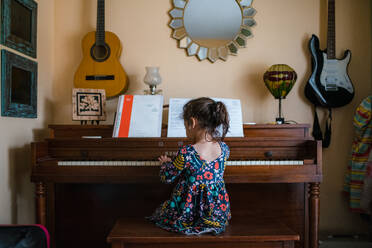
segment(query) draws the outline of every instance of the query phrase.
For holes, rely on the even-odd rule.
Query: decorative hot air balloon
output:
[[[266,86],[275,99],[279,99],[279,117],[275,119],[278,124],[284,124],[284,119],[281,113],[281,100],[285,98],[292,88],[295,83],[297,79],[297,75],[295,71],[289,66],[285,64],[274,64],[264,73],[263,78]]]

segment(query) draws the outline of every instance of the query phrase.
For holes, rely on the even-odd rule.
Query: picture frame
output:
[[[36,62],[3,49],[1,52],[1,67],[2,71],[1,76],[1,116],[28,118],[37,118],[37,76],[38,64]]]
[[[83,124],[83,121],[97,121],[97,122],[106,120],[106,93],[104,89],[93,89],[77,88],[73,88],[72,95],[72,114],[73,112],[72,119],[75,120],[80,120]]]
[[[37,3],[33,0],[1,0],[1,17],[2,19],[0,39],[1,44],[18,51],[26,55],[36,58],[37,56]]]

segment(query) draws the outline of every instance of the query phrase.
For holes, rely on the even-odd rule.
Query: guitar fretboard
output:
[[[327,40],[327,58],[330,59],[335,59],[335,0],[328,0],[328,21]]]
[[[97,3],[97,18],[96,37],[96,41],[97,45],[103,45],[105,42],[105,0],[98,0]]]

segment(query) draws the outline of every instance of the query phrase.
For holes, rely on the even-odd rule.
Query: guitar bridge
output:
[[[85,77],[87,81],[105,80],[115,80],[115,76],[113,75],[88,75]]]

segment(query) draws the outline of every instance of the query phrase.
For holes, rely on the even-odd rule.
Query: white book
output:
[[[114,126],[113,137],[161,137],[163,102],[163,95],[121,95],[118,100],[117,111]]]
[[[186,131],[184,125],[184,121],[182,116],[183,112],[183,107],[191,98],[169,98],[169,109],[168,122],[167,137],[186,137]],[[211,98],[214,100],[223,102],[225,105],[229,114],[230,122],[230,128],[226,136],[227,137],[244,137],[243,127],[242,114],[241,103],[239,99],[215,98]]]

